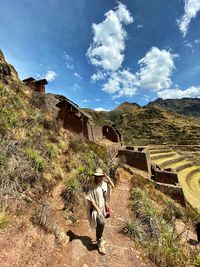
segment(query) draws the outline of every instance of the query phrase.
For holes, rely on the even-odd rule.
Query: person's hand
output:
[[[104,216],[102,212],[101,211],[101,210],[96,211],[98,212],[98,216],[102,219],[104,219]]]

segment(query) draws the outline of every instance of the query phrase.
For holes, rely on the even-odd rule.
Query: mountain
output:
[[[160,108],[166,110],[172,111],[178,113],[182,115],[189,116],[196,116],[194,117],[200,116],[200,98],[191,98],[173,99],[164,99],[160,98],[147,104],[146,107],[155,107]]]
[[[91,110],[86,110],[92,116],[94,121],[99,125],[110,125],[121,132],[123,137],[125,145],[138,145],[161,144],[200,144],[200,119],[197,117],[192,117],[184,116],[174,112],[159,108],[153,105],[151,105],[144,107],[137,106],[137,105],[125,102],[117,107],[117,108],[109,112],[98,112]]]
[[[120,110],[126,112],[133,112],[142,107],[136,103],[133,103],[125,102],[121,104],[116,108],[114,109],[116,110]]]

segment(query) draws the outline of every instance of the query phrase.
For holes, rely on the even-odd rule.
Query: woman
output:
[[[86,197],[86,198],[89,202],[89,211],[88,218],[91,226],[93,230],[96,230],[96,237],[98,249],[101,254],[105,254],[105,249],[102,237],[105,224],[106,212],[106,201],[108,201],[110,196],[111,191],[111,187],[115,187],[112,181],[109,176],[102,171],[102,169],[98,168],[94,174],[93,182],[91,188],[88,193]]]

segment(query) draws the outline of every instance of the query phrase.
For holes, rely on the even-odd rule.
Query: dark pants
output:
[[[101,219],[98,217],[97,218],[97,223],[96,232],[96,236],[97,240],[102,238],[104,228],[105,224],[105,221]]]

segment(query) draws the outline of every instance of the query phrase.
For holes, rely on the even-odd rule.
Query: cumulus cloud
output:
[[[101,112],[104,111],[110,111],[110,110],[100,107],[96,108],[93,110]]]
[[[50,82],[54,80],[55,80],[55,78],[57,75],[55,71],[50,70],[48,71],[47,71],[46,75],[42,78],[44,78],[48,81]]]
[[[172,98],[179,99],[186,97],[192,98],[196,97],[200,97],[200,86],[197,87],[193,86],[186,89],[187,90],[175,89],[169,89],[163,90],[157,93],[158,96],[164,99]]]
[[[185,37],[189,28],[189,25],[192,19],[196,17],[197,14],[200,10],[200,1],[198,0],[185,0],[185,4],[184,9],[185,12],[182,18],[179,20],[178,21],[179,28],[183,35]]]
[[[135,85],[137,80],[136,79],[135,75],[134,75],[128,70],[123,70],[121,71],[115,72],[111,74],[108,80],[103,86],[102,90],[110,94],[114,94],[114,98],[117,98],[123,96],[131,97],[136,94],[137,90],[136,86]]]
[[[171,75],[174,69],[175,69],[174,60],[178,55],[174,54],[171,53],[171,52],[164,49],[162,50],[156,47],[152,47],[142,59],[138,61],[139,66],[140,64],[140,69],[136,74],[138,81],[137,85],[145,89],[150,89],[156,91],[157,91],[161,90],[165,88],[169,88],[172,83],[171,79]]]
[[[105,79],[106,77],[106,73],[104,72],[98,71],[98,72],[92,75],[91,77],[91,81],[94,82]]]
[[[101,23],[97,24],[93,23],[92,28],[94,34],[93,41],[88,50],[86,55],[87,55],[89,59],[92,64],[98,67],[102,67],[105,71],[115,71],[119,69],[124,59],[125,40],[127,35],[124,26],[129,24],[133,22],[133,18],[125,5],[119,2],[118,6],[115,10],[111,10],[105,13],[105,20]]]

